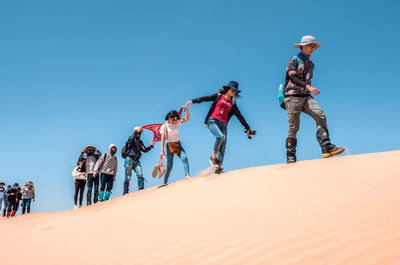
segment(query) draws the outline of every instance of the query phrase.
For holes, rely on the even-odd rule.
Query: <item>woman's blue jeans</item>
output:
[[[167,158],[167,168],[166,173],[164,179],[164,184],[167,184],[169,176],[173,167],[173,163],[174,155],[169,152],[168,146],[167,143],[165,147]],[[187,155],[181,143],[180,144],[180,154],[177,155],[181,160],[183,164],[185,173],[185,175],[190,175],[189,170],[189,164],[188,160]]]
[[[214,145],[214,153],[217,153],[217,158],[221,166],[223,162],[226,147],[227,137],[227,125],[225,122],[218,120],[214,118],[210,118],[208,121],[208,128],[212,134],[216,137],[216,141]]]

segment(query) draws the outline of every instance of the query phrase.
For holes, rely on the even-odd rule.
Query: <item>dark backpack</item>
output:
[[[121,151],[121,155],[123,159],[126,159],[128,155],[129,149],[129,139],[124,145],[124,146]]]
[[[284,91],[286,87],[287,83],[287,79],[285,77],[285,82],[279,86],[278,91],[278,96],[279,104],[282,109],[286,109],[284,102]],[[296,58],[299,67],[300,63],[300,60],[298,56],[295,56],[292,58]]]

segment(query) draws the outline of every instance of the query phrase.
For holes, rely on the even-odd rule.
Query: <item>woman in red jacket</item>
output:
[[[219,93],[191,100],[185,105],[189,106],[193,103],[200,103],[208,101],[212,101],[213,103],[205,119],[205,123],[210,131],[216,138],[216,140],[213,153],[209,160],[211,165],[216,168],[215,173],[219,174],[223,173],[222,165],[223,163],[226,145],[227,135],[227,128],[230,118],[234,115],[236,116],[244,127],[248,136],[255,134],[246,121],[239,110],[236,103],[235,98],[239,98],[240,91],[238,88],[239,84],[234,81],[230,81],[227,85],[220,89]]]

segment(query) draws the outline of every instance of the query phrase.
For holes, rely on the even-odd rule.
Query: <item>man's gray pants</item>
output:
[[[296,138],[296,136],[300,126],[300,116],[302,112],[310,116],[315,120],[317,127],[317,139],[320,144],[321,148],[326,147],[330,145],[330,141],[327,127],[326,116],[312,96],[302,97],[293,97],[285,97],[284,101],[287,112],[289,124],[288,138]]]

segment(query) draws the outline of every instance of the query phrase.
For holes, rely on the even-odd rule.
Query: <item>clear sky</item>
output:
[[[162,122],[166,113],[173,109],[178,109],[190,99],[214,93],[231,79],[239,82],[243,97],[237,103],[250,126],[259,133],[252,141],[247,139],[236,117],[231,120],[228,131],[228,143],[224,168],[230,170],[285,162],[285,142],[288,127],[286,113],[278,107],[277,88],[283,80],[288,59],[299,52],[292,47],[304,35],[312,34],[324,45],[312,55],[316,66],[312,84],[322,92],[317,100],[327,116],[332,142],[347,147],[350,155],[399,149],[399,111],[397,74],[400,57],[396,46],[400,43],[399,30],[400,22],[398,1],[270,1],[235,0],[231,1],[207,0],[103,1],[3,0],[0,4],[0,125],[1,168],[0,180],[8,183],[34,181],[37,192],[37,200],[32,206],[34,212],[64,210],[73,208],[73,180],[71,173],[82,148],[90,143],[105,151],[111,142],[118,146],[119,170],[112,197],[121,196],[124,174],[120,149],[135,126]],[[191,105],[191,120],[180,128],[181,138],[189,158],[192,177],[208,167],[214,139],[202,123],[210,103]],[[315,138],[315,124],[311,118],[303,114],[299,133],[298,160],[321,158],[321,153]],[[158,185],[162,181],[151,179],[151,172],[159,157],[160,144],[142,158],[146,187]],[[170,181],[182,179],[184,174],[182,164],[176,159]],[[152,134],[146,131],[142,137],[146,145],[151,143]],[[131,182],[131,190],[137,190],[136,177]]]

